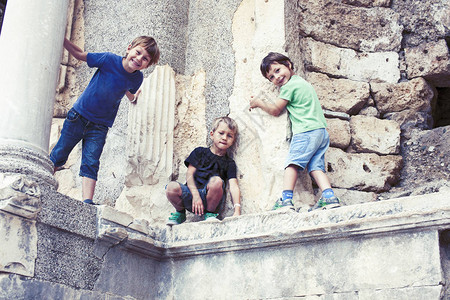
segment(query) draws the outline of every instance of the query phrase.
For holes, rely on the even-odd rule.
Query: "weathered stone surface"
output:
[[[392,0],[342,0],[342,3],[356,6],[369,7],[376,7],[378,6],[383,7],[387,7],[390,5],[391,1]]]
[[[298,4],[300,17],[300,21],[299,25],[301,34],[305,36],[311,37],[319,41],[345,48],[350,48],[359,51],[375,52],[390,51],[398,51],[400,48],[403,27],[398,22],[399,17],[397,13],[390,9],[380,7],[368,9],[346,5],[336,2],[321,0],[299,0]]]
[[[38,239],[35,221],[26,219],[0,210],[0,273],[12,273],[30,277],[34,276],[34,266],[37,255],[37,239]]]
[[[40,210],[41,208],[41,203],[40,198],[41,194],[39,186],[35,181],[22,175],[15,175],[5,176],[4,174],[0,174],[0,210],[22,217],[30,219],[34,219]]]
[[[367,102],[370,96],[368,83],[354,81],[346,79],[336,79],[330,78],[326,75],[312,72],[308,74],[307,80],[314,86],[320,102],[323,108],[331,111],[342,112],[352,115],[358,114],[361,109]]]
[[[415,294],[436,296],[441,288],[439,282],[441,278],[438,236],[436,231],[404,232],[392,229],[406,229],[413,224],[422,223],[426,218],[437,224],[443,222],[448,223],[445,216],[449,211],[448,200],[442,199],[443,193],[414,197],[350,206],[328,211],[319,211],[304,214],[271,212],[226,219],[216,223],[188,223],[173,227],[167,254],[174,257],[188,257],[175,261],[180,270],[174,280],[181,283],[177,292],[184,293],[188,290],[181,282],[191,281],[196,274],[208,274],[208,278],[221,278],[222,286],[215,286],[207,292],[221,295],[226,291],[233,299],[290,297],[292,295],[334,295],[342,290],[357,291],[359,286],[363,286],[366,296],[378,295],[386,300],[389,293],[411,296]],[[295,262],[284,268],[277,267],[283,263],[275,253],[300,258],[299,261],[313,261],[309,264]],[[246,282],[246,286],[253,286],[250,297],[241,285],[235,285],[234,280],[224,279],[223,273],[232,273],[238,276],[239,282]],[[333,262],[329,261],[324,264],[324,258],[316,259],[315,251],[333,251]],[[245,270],[251,269],[251,272],[236,272],[236,257],[238,253],[243,256],[238,266],[245,265]],[[410,280],[415,282],[412,286],[428,286],[425,290],[403,290]],[[239,247],[231,241],[236,238],[246,236],[250,239],[238,238],[242,243],[246,243],[244,252],[238,251]],[[419,267],[403,254],[406,249],[421,262]],[[293,242],[290,247],[281,247],[272,243],[278,243],[282,240]],[[260,230],[267,233],[262,244],[256,233]],[[204,254],[193,262],[188,258],[195,253]],[[217,272],[209,266],[218,264],[222,265],[221,272]],[[430,284],[419,284],[412,277],[420,278]],[[221,249],[222,255],[215,252],[209,253],[209,249]],[[340,239],[326,239],[335,233],[339,235]],[[278,281],[281,269],[284,281]],[[285,283],[294,277],[295,284]],[[194,241],[210,241],[200,245]],[[345,260],[345,267],[338,266]],[[311,280],[311,273],[318,275]],[[348,236],[353,241],[347,244]],[[286,231],[280,229],[284,227],[290,229]],[[353,299],[345,296],[341,299]],[[390,228],[389,234],[384,230]],[[415,271],[407,271],[408,267]],[[332,284],[333,280],[340,283]],[[248,225],[242,226],[242,221]],[[413,296],[412,299],[422,299]]]
[[[373,117],[379,118],[380,116],[379,111],[373,106],[369,106],[362,109],[359,114],[361,115]]]
[[[127,156],[127,170],[125,178],[125,184],[127,187],[145,185],[152,185],[156,184],[161,180],[168,181],[173,173],[173,155],[175,111],[175,101],[176,97],[175,82],[175,73],[168,65],[156,67],[150,77],[145,79],[141,86],[141,94],[138,102],[130,106],[128,113]]]
[[[311,38],[303,38],[301,41],[301,46],[304,55],[304,59],[309,71],[314,71],[340,77],[351,79],[357,81],[382,81],[392,83],[396,83],[400,78],[400,72],[398,68],[398,53],[394,52],[376,52],[378,53],[357,52],[351,49],[341,48],[320,42],[315,41]]]
[[[385,83],[371,83],[371,89],[373,98],[376,104],[377,109],[383,114],[390,112],[398,112],[406,110],[409,110],[413,113],[421,111],[431,112],[431,105],[432,101],[435,96],[433,88],[422,78],[416,78],[409,81],[395,84]]]
[[[415,0],[392,0],[391,10],[392,9],[400,15],[399,23],[404,27],[403,40],[405,47],[413,47],[423,43],[427,43],[446,36],[450,27],[450,4],[448,1],[434,0],[423,0],[419,1]]]
[[[110,226],[110,233],[123,232],[123,239],[114,241],[104,237],[102,231],[96,231],[98,240],[94,245],[91,239],[80,236],[68,237],[66,232],[40,224],[42,256],[38,258],[39,276],[25,281],[15,276],[0,276],[0,297],[19,299],[28,295],[43,295],[45,289],[50,296],[58,298],[75,297],[100,298],[106,294],[113,299],[154,299],[183,298],[189,288],[193,299],[204,299],[211,296],[220,300],[225,293],[231,299],[293,297],[300,294],[308,297],[340,295],[337,299],[342,300],[353,299],[354,291],[360,292],[367,297],[377,297],[389,300],[388,295],[407,295],[409,299],[420,300],[415,295],[426,296],[435,299],[441,289],[442,275],[438,230],[450,226],[448,190],[440,193],[347,206],[332,210],[304,213],[272,211],[229,218],[214,223],[206,222],[185,223],[177,226],[154,229],[148,228],[149,234],[134,229],[128,223],[129,217],[108,207],[99,207],[98,226]],[[188,287],[185,282],[192,281],[196,275],[219,280],[222,284],[207,286],[195,283]],[[98,247],[105,247],[103,259],[94,258],[93,254]],[[54,265],[41,270],[43,259],[51,259]],[[286,266],[284,257],[296,257],[300,259]],[[321,251],[334,252],[333,256],[310,255]],[[76,219],[76,215],[67,215],[68,222]],[[415,228],[415,224],[423,224],[420,229]],[[245,285],[235,283],[236,278]],[[410,255],[404,256],[406,250]]]
[[[446,126],[424,131],[415,130],[411,132],[410,139],[406,141],[402,144],[402,151],[404,158],[404,166],[402,170],[400,185],[401,189],[410,193],[415,189],[427,186],[422,192],[432,191],[440,186],[442,182],[449,184],[450,180],[450,126]],[[435,182],[435,188],[432,187]]]
[[[446,40],[442,39],[435,42],[429,42],[423,43],[415,47],[405,48],[405,55],[407,66],[407,73],[409,78],[424,77],[425,79],[436,87],[450,87],[450,55]]]
[[[340,112],[334,112],[329,110],[323,109],[324,115],[327,118],[337,118],[341,120],[348,121],[349,121],[351,117],[349,114]]]
[[[402,131],[402,136],[408,137],[413,129],[418,129],[427,130],[433,128],[433,118],[430,112],[418,112],[411,110],[406,109],[400,112],[388,113],[383,116],[385,119],[394,121],[399,124]]]
[[[398,182],[400,174],[400,170],[402,165],[402,157],[394,155],[380,156],[373,153],[348,153],[336,148],[329,148],[326,157],[326,165],[327,173],[333,187],[352,189],[356,189],[362,191],[380,192],[389,190],[392,185]]]
[[[74,288],[69,286],[48,281],[38,280],[16,276],[12,276],[5,274],[0,274],[0,299],[47,299],[79,299],[100,300],[104,299],[113,300],[136,300],[139,298],[135,298],[128,295],[124,296],[115,295],[109,291],[105,296],[105,292],[101,291],[93,291]]]
[[[329,133],[330,137],[330,146],[338,148],[345,150],[350,144],[351,138],[350,125],[348,121],[337,119],[327,119],[327,125],[328,125],[327,129]]]
[[[334,191],[340,200],[341,204],[346,206],[360,204],[364,203],[373,202],[377,200],[377,194],[373,192],[367,192],[352,190],[335,188]],[[318,196],[320,196],[319,193]]]
[[[350,125],[352,137],[352,148],[359,152],[373,152],[381,155],[390,154],[398,154],[400,149],[400,125],[394,121],[386,120],[382,120],[374,117],[360,116],[353,116],[350,121]]]

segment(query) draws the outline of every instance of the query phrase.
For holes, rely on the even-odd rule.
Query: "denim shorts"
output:
[[[288,157],[286,161],[285,168],[286,168],[290,165],[295,165],[302,169],[308,169],[308,172],[319,170],[325,172],[325,162],[324,155],[329,146],[329,135],[325,127],[320,129],[312,130],[307,132],[299,133],[294,135],[291,142]]]
[[[100,162],[99,160],[105,143],[108,131],[108,127],[103,125],[94,123],[89,121],[83,117],[76,111],[72,108],[68,113],[63,125],[60,138],[50,154],[50,159],[56,168],[65,164],[70,153],[77,144],[82,140],[82,156],[79,176],[86,177],[96,180],[99,168]]]
[[[182,192],[181,197],[183,204],[183,205],[188,211],[192,212],[192,194],[190,190],[187,185],[178,182],[181,188]],[[206,195],[207,197],[207,183],[202,189],[198,189],[199,194],[202,200],[203,205],[205,210],[206,210],[207,204]],[[221,201],[218,205],[215,213],[218,211],[221,206],[222,203],[226,197],[225,188],[225,183],[223,183],[223,185],[224,193]]]

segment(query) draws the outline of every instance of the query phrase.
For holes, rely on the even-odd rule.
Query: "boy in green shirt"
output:
[[[308,169],[309,173],[315,181],[322,192],[320,199],[310,210],[317,209],[326,209],[340,206],[339,199],[335,196],[325,171],[324,155],[329,146],[329,136],[326,128],[327,124],[315,90],[307,81],[294,73],[294,66],[289,58],[279,53],[271,52],[263,59],[260,68],[262,75],[275,85],[280,88],[279,98],[272,102],[268,102],[253,97],[250,101],[250,108],[259,108],[273,116],[278,116],[286,107],[292,124],[292,138],[288,156],[285,166],[282,197],[277,200],[273,209],[284,208],[295,209],[292,202],[293,191],[299,170]]]

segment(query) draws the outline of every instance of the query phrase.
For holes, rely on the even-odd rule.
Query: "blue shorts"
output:
[[[325,172],[325,162],[324,155],[329,146],[329,135],[325,127],[320,129],[312,130],[307,132],[299,133],[294,135],[291,142],[288,157],[286,161],[285,168],[286,168],[290,165],[297,165],[301,170],[308,169],[308,172],[319,170]]]
[[[192,194],[190,190],[187,185],[177,182],[180,186],[182,191],[181,197],[183,204],[184,208],[191,212],[192,212]],[[205,211],[206,211],[207,203],[206,197],[207,195],[207,187],[208,183],[202,189],[198,189]],[[213,213],[216,213],[219,209],[226,196],[225,189],[225,184],[224,182],[222,186],[224,190],[224,193],[220,203],[218,204],[215,212]]]
[[[63,125],[60,138],[50,154],[50,159],[56,168],[65,164],[70,153],[80,140],[82,140],[82,157],[79,176],[87,177],[96,180],[99,168],[100,162],[99,160],[105,143],[109,127],[88,121],[72,108],[68,113]]]

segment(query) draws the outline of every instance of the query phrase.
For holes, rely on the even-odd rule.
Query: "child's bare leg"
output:
[[[284,173],[283,190],[294,190],[295,184],[298,177],[298,167],[294,165],[290,165],[285,169]]]
[[[339,207],[340,205],[339,199],[335,195],[328,178],[324,172],[320,170],[316,170],[309,173],[314,179],[322,192],[321,196],[319,200],[309,211],[320,208],[322,209]]]
[[[206,210],[210,212],[214,212],[219,204],[222,198],[223,194],[223,183],[222,179],[218,176],[215,176],[210,179],[208,184],[207,187],[207,195],[206,199],[207,201],[207,205]]]
[[[329,180],[327,176],[323,171],[319,170],[313,170],[315,171],[311,171],[310,174],[313,178],[320,189],[322,191],[331,188],[331,185]]]
[[[174,207],[177,211],[181,211],[185,209],[184,208],[181,197],[182,193],[181,187],[180,186],[178,182],[172,181],[167,186],[166,191],[166,195],[169,201]]]
[[[92,200],[93,198],[94,193],[96,184],[96,180],[92,179],[88,177],[82,177],[82,194],[83,200],[89,199]]]

